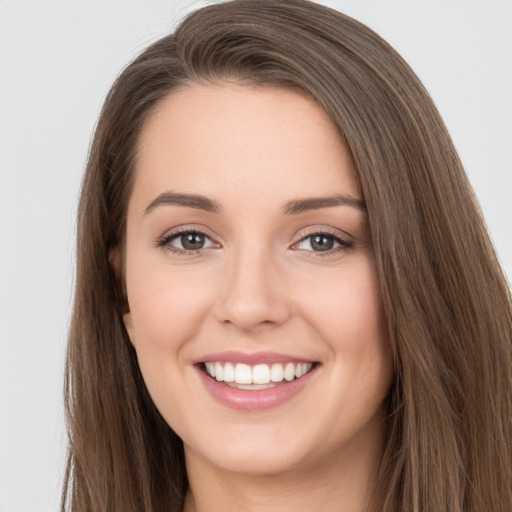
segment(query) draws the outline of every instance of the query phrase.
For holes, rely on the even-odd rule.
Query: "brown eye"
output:
[[[198,233],[187,233],[180,236],[181,246],[186,250],[197,250],[203,248],[205,244],[205,235]]]
[[[335,241],[334,241],[333,237],[325,235],[315,235],[310,237],[310,243],[312,250],[317,251],[326,251],[331,250],[334,246]]]
[[[324,253],[325,255],[334,254],[343,251],[348,251],[354,246],[353,242],[344,239],[337,235],[328,233],[318,232],[309,235],[301,239],[298,243],[294,244],[293,249],[298,250],[306,251],[310,253]]]
[[[298,248],[305,250],[317,252],[327,252],[340,245],[342,241],[331,235],[322,233],[318,233],[306,237],[301,240],[298,245]]]
[[[179,254],[187,254],[201,251],[202,249],[215,248],[220,246],[205,234],[199,231],[189,230],[191,231],[183,231],[179,233],[172,233],[165,236],[158,242],[158,247],[164,247],[173,252]]]

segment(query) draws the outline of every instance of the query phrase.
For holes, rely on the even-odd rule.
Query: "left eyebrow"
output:
[[[348,206],[364,212],[368,211],[363,200],[358,199],[345,195],[332,195],[334,196],[321,197],[317,197],[293,200],[286,203],[283,209],[283,213],[286,215],[293,215],[319,209],[340,206]]]

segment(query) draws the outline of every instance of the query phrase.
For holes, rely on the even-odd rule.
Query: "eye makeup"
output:
[[[196,227],[181,226],[168,232],[156,242],[157,247],[166,249],[170,252],[179,256],[188,256],[197,255],[205,251],[222,248],[221,244],[212,239],[205,231]],[[315,228],[308,231],[303,230],[300,235],[302,237],[288,248],[292,250],[310,254],[311,257],[321,257],[330,256],[351,250],[355,245],[354,241],[342,236],[335,230],[323,228]]]

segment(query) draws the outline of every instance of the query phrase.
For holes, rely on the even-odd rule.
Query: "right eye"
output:
[[[219,246],[214,242],[204,233],[194,230],[188,230],[186,231],[182,231],[178,233],[171,233],[167,235],[159,242],[159,246],[168,248],[170,250],[179,254],[192,254],[206,248],[215,247]]]

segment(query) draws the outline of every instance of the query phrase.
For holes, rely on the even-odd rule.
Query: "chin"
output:
[[[298,436],[292,436],[274,427],[270,427],[263,432],[260,426],[257,430],[244,435],[237,436],[229,432],[223,440],[215,436],[215,443],[209,443],[205,446],[190,447],[186,446],[185,450],[187,458],[199,456],[204,462],[205,458],[211,465],[226,472],[256,476],[273,476],[295,470],[300,467],[308,459],[305,447],[307,443]]]

